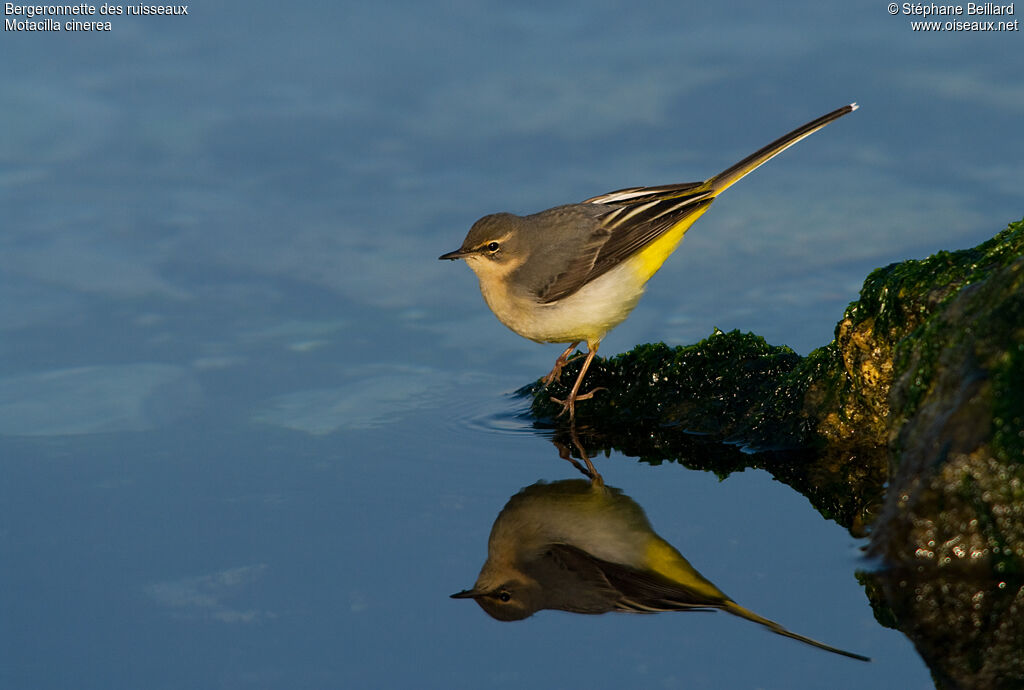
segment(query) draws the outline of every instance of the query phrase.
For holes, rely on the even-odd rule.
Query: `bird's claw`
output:
[[[598,391],[607,390],[605,387],[597,387],[584,394],[580,394],[563,399],[559,399],[552,396],[550,400],[562,406],[561,410],[555,417],[560,417],[568,411],[570,421],[574,420],[575,414],[575,402],[581,400],[585,400],[593,398]]]

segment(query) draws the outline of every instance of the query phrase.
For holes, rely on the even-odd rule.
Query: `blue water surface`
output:
[[[722,613],[582,616],[545,611],[522,623],[500,623],[449,594],[471,586],[484,559],[489,527],[508,498],[534,481],[564,479],[576,473],[520,415],[526,403],[509,394],[547,371],[560,349],[519,339],[492,318],[467,267],[435,260],[458,245],[475,218],[498,209],[528,213],[626,186],[702,180],[805,121],[856,99],[863,107],[801,143],[733,188],[699,221],[632,316],[601,345],[608,355],[644,342],[693,343],[717,328],[752,331],[804,354],[824,343],[868,272],[879,265],[977,244],[1021,216],[1024,96],[1018,32],[917,32],[883,3],[488,2],[388,3],[217,2],[191,5],[188,17],[111,17],[110,32],[4,31],[0,44],[0,560],[0,687],[14,689],[439,687],[929,688],[930,675],[904,636],[877,623],[855,574],[864,544],[816,513],[806,499],[757,470],[719,479],[672,464],[651,466],[617,454],[595,460],[607,480],[642,505],[659,533],[736,601],[796,631],[875,658],[867,665],[813,649]]]

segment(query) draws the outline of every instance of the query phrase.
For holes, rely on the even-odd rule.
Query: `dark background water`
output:
[[[824,343],[870,268],[978,243],[1021,216],[1024,95],[1018,33],[918,33],[881,3],[481,3],[301,4],[221,2],[191,5],[189,17],[113,17],[110,33],[3,32],[0,101],[0,685],[6,688],[522,687],[931,687],[927,671],[903,636],[878,625],[855,578],[862,544],[812,510],[805,499],[758,471],[719,479],[670,464],[654,467],[617,455],[597,460],[606,479],[643,505],[657,530],[732,598],[792,629],[876,658],[869,666],[814,650],[723,614],[582,617],[546,611],[523,623],[501,624],[447,595],[471,585],[485,557],[488,528],[507,499],[525,485],[573,476],[552,445],[517,416],[525,404],[508,393],[546,372],[560,350],[514,337],[485,308],[468,269],[435,260],[457,246],[475,218],[497,210],[529,212],[626,186],[704,179],[804,121],[855,99],[862,109],[809,138],[729,191],[695,227],[632,316],[601,347],[608,355],[644,342],[692,343],[717,328],[750,330],[804,353]]]

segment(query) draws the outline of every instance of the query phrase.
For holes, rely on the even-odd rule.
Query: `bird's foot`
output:
[[[596,393],[603,390],[608,390],[604,387],[597,387],[584,394],[571,395],[565,399],[559,399],[552,396],[550,400],[562,406],[561,410],[555,417],[560,417],[568,411],[570,421],[573,421],[575,417],[575,402],[593,398]]]

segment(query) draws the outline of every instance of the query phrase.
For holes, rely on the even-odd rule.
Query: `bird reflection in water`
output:
[[[575,479],[530,485],[511,498],[496,519],[489,538],[488,557],[474,586],[451,597],[474,599],[491,616],[502,621],[522,620],[545,608],[584,614],[599,614],[613,611],[641,613],[719,609],[762,625],[773,632],[846,657],[867,661],[867,657],[833,647],[793,632],[737,604],[691,566],[678,551],[654,532],[642,508],[620,490],[605,485],[599,474],[580,468],[590,479]]]

